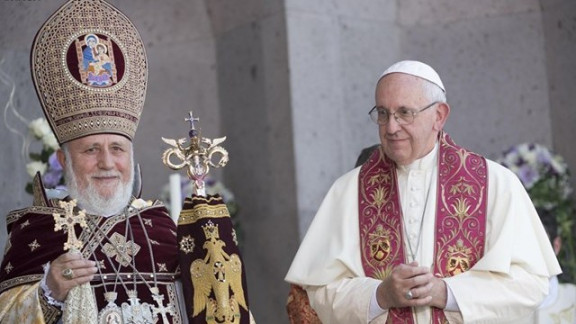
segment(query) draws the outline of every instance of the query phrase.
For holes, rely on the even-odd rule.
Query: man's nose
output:
[[[386,128],[387,133],[395,133],[400,129],[400,125],[394,115],[390,115],[390,116],[386,124],[384,124],[384,128],[385,126]]]
[[[99,155],[98,167],[102,169],[107,169],[105,170],[111,169],[115,166],[114,165],[112,154],[107,150],[102,150]]]

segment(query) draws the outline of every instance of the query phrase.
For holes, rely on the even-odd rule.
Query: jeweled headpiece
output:
[[[52,15],[37,33],[32,49],[31,62],[33,80],[45,115],[60,144],[88,135],[104,133],[113,133],[123,135],[133,140],[144,104],[147,84],[147,61],[143,43],[137,30],[128,18],[116,8],[102,0],[70,0]]]

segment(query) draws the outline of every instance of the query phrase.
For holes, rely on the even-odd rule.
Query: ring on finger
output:
[[[70,280],[74,279],[75,276],[73,270],[69,268],[65,268],[67,269],[62,270],[62,275],[65,279]]]
[[[412,300],[414,297],[411,290],[408,290],[405,295],[405,298],[408,300]]]

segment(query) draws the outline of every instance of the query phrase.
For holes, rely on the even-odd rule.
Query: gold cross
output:
[[[67,241],[64,245],[64,250],[80,251],[84,243],[78,239],[75,234],[74,225],[79,224],[84,228],[88,226],[85,219],[85,211],[83,210],[79,211],[77,215],[75,215],[73,210],[76,205],[76,200],[69,201],[71,202],[61,201],[59,203],[61,208],[65,209],[65,214],[62,218],[62,215],[57,213],[53,213],[55,224],[54,231],[58,231],[63,229],[67,232],[68,236]]]

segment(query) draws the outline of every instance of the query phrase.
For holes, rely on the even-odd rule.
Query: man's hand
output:
[[[446,291],[446,285],[444,281],[434,276],[427,267],[419,267],[417,262],[413,262],[409,264],[402,264],[392,270],[391,274],[377,287],[377,299],[379,306],[385,309],[403,307],[432,306],[443,309],[446,305],[447,294]],[[408,300],[407,295],[410,290],[412,298]]]
[[[69,291],[74,287],[91,281],[98,270],[94,261],[84,259],[80,253],[64,253],[50,263],[50,269],[46,278],[46,284],[52,292],[52,297],[59,301],[64,301]],[[72,272],[72,278],[66,278],[65,274],[65,270],[69,268]]]

